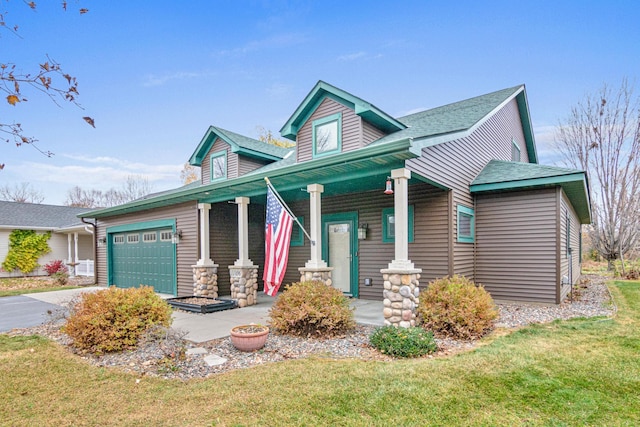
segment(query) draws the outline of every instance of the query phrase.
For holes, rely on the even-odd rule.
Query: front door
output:
[[[347,295],[358,297],[357,260],[357,213],[353,212],[345,213],[325,215],[322,217],[323,227],[323,257],[333,269],[332,274],[333,287],[339,289]]]

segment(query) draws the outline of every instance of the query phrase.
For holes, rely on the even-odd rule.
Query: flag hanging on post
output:
[[[293,220],[292,216],[288,212],[282,205],[273,192],[269,185],[267,188],[267,201],[265,235],[265,264],[263,277],[265,294],[275,296],[283,280],[286,271]]]

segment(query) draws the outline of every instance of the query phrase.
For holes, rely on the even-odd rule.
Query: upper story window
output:
[[[521,152],[517,142],[515,139],[512,139],[512,161],[516,162],[520,162],[521,160]]]
[[[210,162],[211,171],[210,178],[211,181],[226,179],[227,175],[227,155],[226,151],[211,153]]]
[[[391,243],[395,242],[395,231],[396,219],[394,211],[394,208],[386,208],[382,210],[382,239],[383,243]],[[408,242],[413,244],[414,238],[414,209],[413,205],[408,205]]]
[[[342,143],[341,138],[341,129],[342,113],[337,113],[320,119],[318,119],[313,121],[313,156],[318,156],[340,152]]]

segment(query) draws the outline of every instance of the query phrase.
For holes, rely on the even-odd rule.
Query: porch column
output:
[[[209,214],[210,214],[211,205],[206,203],[199,203],[198,206],[200,217],[200,227],[199,231],[200,243],[200,258],[195,265],[192,265],[193,275],[193,295],[218,298],[217,270],[218,266],[210,258]]]
[[[395,259],[389,264],[387,269],[382,269],[384,287],[383,294],[383,313],[385,325],[393,325],[399,327],[408,327],[415,326],[416,316],[416,308],[419,302],[419,281],[422,270],[414,268],[414,264],[409,260],[408,253],[409,220],[408,213],[408,181],[411,177],[411,171],[402,168],[391,171],[391,176],[394,180],[394,205],[395,227]]]
[[[310,195],[310,225],[311,247],[310,259],[303,268],[299,268],[301,275],[301,281],[321,281],[330,286],[332,285],[331,272],[333,268],[327,266],[327,264],[322,258],[322,238],[321,203],[321,194],[324,190],[324,186],[320,184],[311,184],[307,186],[307,191]]]
[[[235,262],[233,266],[229,266],[230,274],[230,280],[231,298],[238,300],[238,305],[240,308],[256,304],[257,302],[258,278],[258,266],[253,264],[248,255],[248,205],[251,200],[247,197],[238,197],[234,200],[238,207],[238,247],[239,257]]]
[[[66,263],[68,264],[73,262],[71,250],[71,246],[72,236],[71,234],[67,234],[68,246],[68,255]]]
[[[73,261],[74,263],[78,263],[78,241],[79,237],[78,232],[75,232],[74,235],[74,257]]]

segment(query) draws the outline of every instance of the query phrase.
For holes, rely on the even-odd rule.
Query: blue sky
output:
[[[318,80],[323,80],[364,99],[395,117],[525,83],[541,164],[557,163],[551,145],[554,127],[585,94],[595,92],[606,82],[617,85],[624,76],[635,82],[640,92],[640,2],[634,1],[360,1],[134,1],[69,1],[69,11],[62,12],[59,1],[40,0],[35,13],[16,0],[4,4],[7,22],[19,24],[21,39],[7,32],[0,33],[0,62],[10,62],[29,72],[49,55],[79,80],[81,110],[68,103],[59,108],[45,97],[28,92],[29,101],[14,107],[0,103],[1,122],[20,121],[27,134],[37,137],[40,147],[56,153],[49,159],[31,148],[2,143],[0,162],[7,164],[0,174],[0,185],[28,182],[46,196],[45,203],[63,204],[68,189],[75,185],[104,190],[121,185],[129,174],[146,175],[156,191],[180,186],[179,173],[210,124],[256,138],[258,125],[277,132]],[[81,120],[85,114],[95,119],[95,130]],[[77,7],[87,7],[90,13],[78,15]]]

